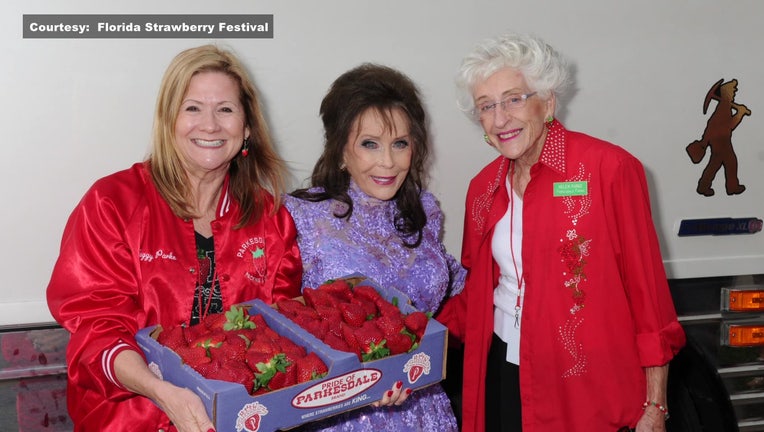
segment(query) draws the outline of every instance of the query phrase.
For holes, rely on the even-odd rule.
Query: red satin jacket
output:
[[[128,169],[98,180],[85,195],[70,217],[64,231],[60,253],[47,290],[48,305],[54,318],[72,334],[67,353],[68,369],[67,405],[77,431],[139,431],[173,430],[166,415],[149,400],[124,389],[114,376],[113,359],[121,350],[133,350],[143,355],[133,336],[139,329],[158,324],[168,326],[189,321],[199,272],[193,222],[176,216],[155,188],[145,163],[138,163]],[[239,206],[227,194],[227,180],[212,224],[216,264],[224,307],[257,298],[267,302],[299,296],[302,270],[294,223],[283,206],[272,216],[273,198],[267,195],[264,214],[260,220],[241,229],[234,229],[240,218]]]
[[[520,383],[523,431],[614,431],[623,425],[635,426],[647,396],[644,368],[667,364],[685,343],[685,335],[677,320],[652,219],[647,185],[641,162],[619,147],[580,133],[568,131],[556,120],[550,127],[539,161],[531,169],[531,178],[523,197],[522,273],[525,281],[520,346]],[[463,428],[464,432],[483,432],[484,424],[486,361],[493,331],[493,292],[501,272],[492,255],[491,243],[496,222],[506,213],[509,204],[506,179],[510,161],[501,156],[486,166],[471,182],[467,194],[462,255],[462,264],[469,270],[463,292],[449,299],[438,317],[464,345]]]

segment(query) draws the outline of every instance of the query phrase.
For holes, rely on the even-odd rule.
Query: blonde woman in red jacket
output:
[[[97,181],[77,205],[65,228],[60,253],[47,292],[49,307],[55,319],[69,331],[67,404],[76,431],[163,431],[206,432],[214,430],[200,399],[192,392],[161,380],[150,371],[134,336],[139,329],[152,325],[194,324],[209,314],[222,312],[232,304],[258,298],[267,302],[299,295],[302,269],[293,220],[279,202],[284,166],[273,150],[255,90],[242,65],[233,54],[209,45],[183,51],[171,62],[162,81],[155,114],[153,148],[148,160]]]
[[[463,106],[483,128],[483,144],[493,146],[500,155],[479,172],[470,183],[466,201],[462,261],[468,272],[464,292],[448,301],[439,317],[464,344],[463,431],[520,431],[613,432],[624,427],[645,431],[665,432],[667,364],[686,341],[672,304],[652,218],[644,170],[639,161],[620,147],[584,134],[567,130],[554,116],[559,96],[568,81],[567,63],[554,49],[536,37],[511,34],[485,41],[463,60],[457,84],[464,94]]]

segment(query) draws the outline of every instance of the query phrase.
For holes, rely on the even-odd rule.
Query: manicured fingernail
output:
[[[390,398],[392,397],[393,393],[393,391],[391,390],[387,392],[387,397]]]
[[[406,395],[410,395],[412,391],[411,389],[406,389]]]
[[[401,388],[403,384],[402,385],[402,381],[398,381],[397,383],[396,381],[396,388],[400,389]]]

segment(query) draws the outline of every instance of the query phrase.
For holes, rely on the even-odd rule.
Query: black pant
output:
[[[519,379],[519,367],[506,361],[507,344],[494,334],[489,352],[487,363],[486,390],[485,406],[486,410],[485,430],[501,432],[521,432],[522,428],[521,417],[521,409]]]

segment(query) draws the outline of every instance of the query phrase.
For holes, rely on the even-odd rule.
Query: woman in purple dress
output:
[[[285,199],[285,204],[295,220],[304,268],[303,287],[316,287],[326,280],[360,272],[385,287],[393,287],[407,294],[417,309],[435,314],[445,298],[462,291],[466,271],[447,253],[441,239],[443,215],[434,196],[423,189],[424,170],[429,152],[425,112],[416,87],[410,79],[396,70],[381,65],[365,64],[344,73],[333,83],[320,108],[325,134],[324,150],[313,170],[310,188],[297,190]],[[457,423],[448,397],[438,384],[411,393],[394,388],[383,397],[381,407],[370,406],[306,425],[303,430],[348,431],[457,431]]]

